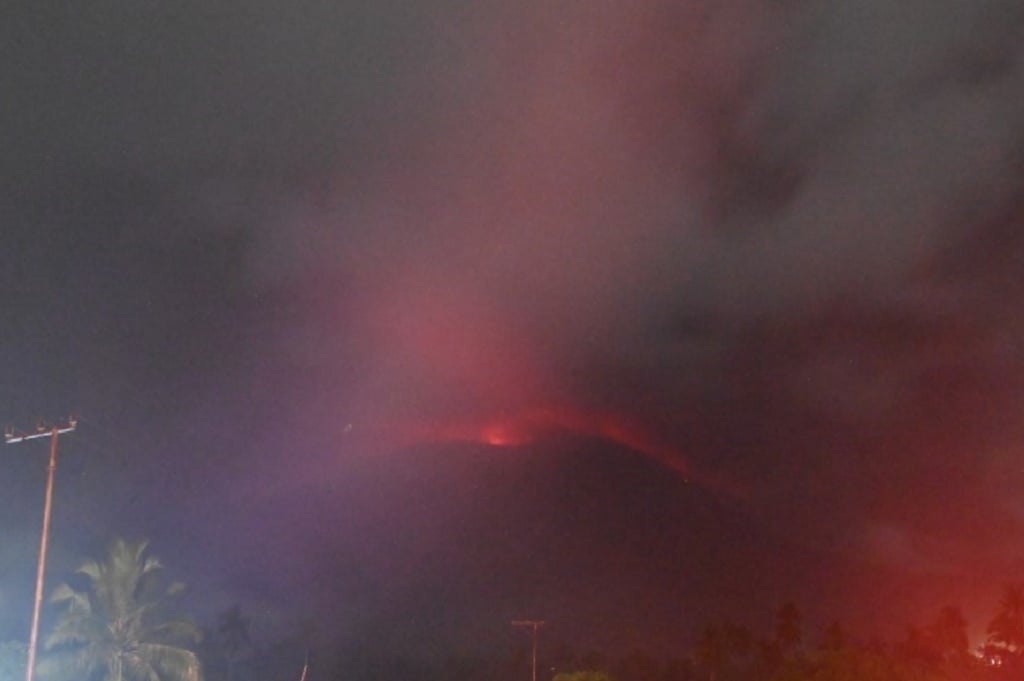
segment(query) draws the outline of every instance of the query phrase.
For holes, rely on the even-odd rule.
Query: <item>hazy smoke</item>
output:
[[[1011,2],[892,7],[884,3],[588,3],[492,8],[426,29],[440,47],[400,96],[366,165],[337,172],[313,192],[279,208],[256,243],[252,261],[256,280],[322,287],[286,344],[296,355],[345,371],[336,397],[376,418],[462,416],[524,407],[542,400],[631,408],[642,395],[671,415],[710,392],[720,394],[725,365],[765,319],[783,323],[825,313],[836,300],[852,301],[863,315],[904,306],[926,316],[957,315],[958,298],[928,270],[984,219],[1004,209],[1022,143],[1017,13]],[[900,392],[903,366],[883,369],[876,381]],[[858,367],[875,348],[843,347],[838,355]],[[827,347],[811,350],[811,370],[831,364]]]

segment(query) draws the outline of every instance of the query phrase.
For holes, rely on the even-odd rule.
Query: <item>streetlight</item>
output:
[[[5,442],[9,444],[50,436],[50,448],[42,530],[38,559],[35,592],[25,680],[34,681],[35,661],[37,653],[39,624],[44,584],[44,579],[52,505],[54,476],[56,464],[59,435],[74,431],[77,424],[76,419],[70,419],[64,426],[53,426],[48,429],[42,425],[37,428],[37,432],[33,434],[16,433],[13,428],[8,428],[5,433]]]
[[[511,625],[517,627],[528,627],[532,629],[531,639],[532,637],[532,681],[537,681],[537,643],[538,629],[546,623],[544,621],[536,620],[512,620]]]

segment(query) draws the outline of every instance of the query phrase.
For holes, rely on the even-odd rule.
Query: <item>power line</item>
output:
[[[74,431],[78,422],[71,417],[65,424],[48,426],[41,423],[37,426],[36,432],[31,434],[17,431],[12,427],[8,427],[5,432],[5,441],[8,445],[50,436],[50,447],[42,529],[38,559],[34,601],[25,680],[34,681],[35,663],[38,646],[38,637],[41,609],[52,506],[54,475],[56,466],[59,436]]]

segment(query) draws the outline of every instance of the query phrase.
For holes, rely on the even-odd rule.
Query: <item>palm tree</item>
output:
[[[997,613],[987,628],[988,636],[985,651],[988,656],[1000,659],[1003,664],[1018,663],[1024,654],[1024,585],[1018,584],[1006,585]]]
[[[155,557],[147,555],[147,541],[132,543],[119,539],[113,542],[104,562],[88,561],[78,568],[77,573],[87,578],[83,589],[62,583],[54,592],[50,600],[65,607],[45,644],[46,650],[51,652],[39,671],[58,677],[63,671],[82,681],[200,681],[201,673],[198,657],[184,646],[198,642],[201,630],[189,621],[165,618],[167,597],[182,591],[183,587],[179,582],[162,589],[159,577],[162,565]]]

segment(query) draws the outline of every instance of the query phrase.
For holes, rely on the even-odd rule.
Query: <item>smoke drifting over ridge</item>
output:
[[[407,93],[406,126],[369,165],[339,174],[272,224],[252,255],[255,278],[290,278],[300,288],[307,273],[315,290],[296,336],[313,340],[312,354],[353,381],[335,382],[338,411],[378,427],[406,421],[489,421],[548,406],[624,413],[701,464],[757,479],[776,463],[752,450],[800,448],[817,419],[890,428],[894,405],[914,409],[923,375],[949,363],[950,345],[988,343],[974,335],[1000,332],[969,328],[972,299],[961,281],[946,276],[964,243],[992,238],[1019,184],[1021,141],[1019,12],[1011,2],[893,8],[885,3],[643,3],[528,4],[512,10],[484,9],[467,24],[431,26],[449,59],[429,66]],[[743,444],[719,433],[731,420],[782,423]],[[891,325],[921,326],[907,341]],[[307,361],[309,344],[285,342]]]
[[[9,187],[1,207],[17,238],[1,252],[0,276],[20,300],[54,304],[63,328],[51,329],[40,311],[19,318],[49,333],[23,352],[45,366],[54,348],[87,348],[79,373],[48,369],[59,388],[116,403],[164,386],[152,404],[185,404],[200,431],[217,431],[255,401],[260,445],[292,455],[292,434],[336,428],[329,439],[353,447],[453,437],[513,442],[553,427],[616,439],[741,502],[797,541],[919,571],[1005,575],[1019,567],[1020,511],[1021,298],[1022,12],[1017,2],[700,2],[344,3],[309,0],[296,9],[273,3],[179,5],[172,16],[125,1],[91,9],[47,7],[4,24],[14,53],[3,67],[13,104],[0,113],[11,142],[0,167]],[[323,461],[282,464],[269,456],[239,464],[210,457],[235,494],[236,477],[281,480],[324,473]],[[14,362],[12,385],[34,384],[33,362]],[[46,45],[17,37],[55,35]],[[262,431],[275,419],[284,435]],[[63,288],[91,291],[81,300]]]

